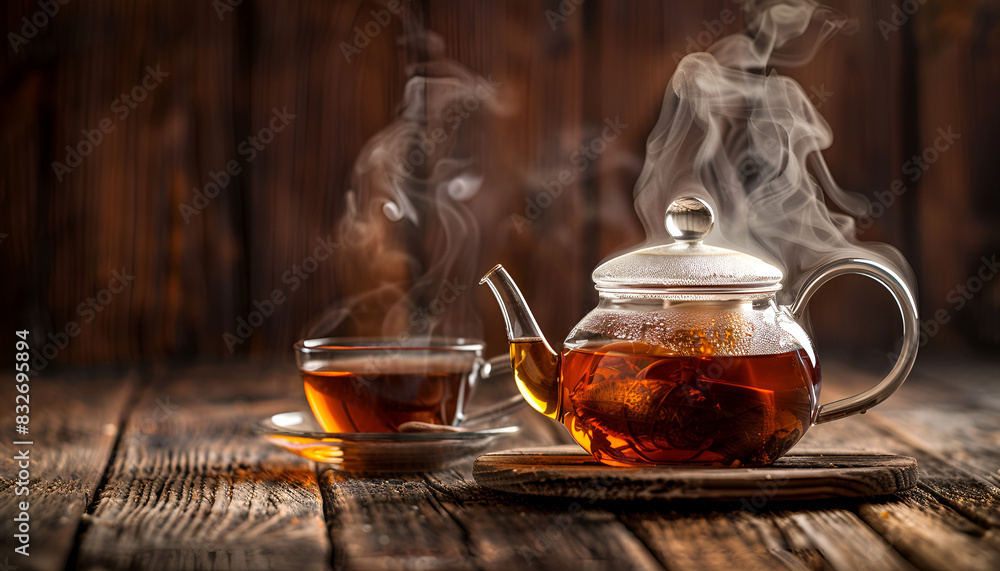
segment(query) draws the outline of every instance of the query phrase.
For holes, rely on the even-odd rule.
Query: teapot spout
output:
[[[501,265],[497,265],[480,280],[480,284],[486,283],[496,297],[504,317],[510,349],[511,363],[519,390],[527,402],[535,409],[549,418],[558,419],[561,406],[559,384],[559,356],[550,346],[541,332],[519,289],[506,271]]]

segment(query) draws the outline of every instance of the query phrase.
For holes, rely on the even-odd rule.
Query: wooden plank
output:
[[[43,215],[49,203],[47,178],[38,166],[44,158],[43,142],[47,136],[45,95],[51,88],[50,73],[36,64],[46,58],[37,56],[51,48],[51,41],[41,33],[31,44],[19,47],[17,55],[8,49],[0,56],[0,72],[5,87],[0,95],[0,119],[5,127],[0,141],[0,263],[6,275],[19,278],[0,281],[0,299],[12,300],[0,314],[0,327],[4,332],[31,327],[36,334],[40,332],[35,326],[48,303],[44,290],[40,285],[46,282],[45,266],[37,262],[51,257],[51,243],[39,237],[48,234],[48,219]],[[13,26],[38,9],[37,5],[10,2],[4,8],[5,22]]]
[[[876,418],[885,420],[882,424],[899,438],[940,456],[953,465],[974,474],[996,486],[1000,486],[1000,441],[997,436],[1000,432],[1000,389],[995,381],[1000,375],[1000,366],[994,361],[980,361],[970,369],[948,360],[917,367],[898,395],[878,408]]]
[[[357,474],[321,469],[320,479],[337,567],[376,569],[462,568],[507,569],[523,566],[546,569],[563,569],[568,561],[593,566],[660,568],[653,557],[613,515],[585,500],[528,500],[479,487],[471,479],[471,465],[432,474]],[[565,442],[562,431],[550,432],[557,425],[531,410],[524,410],[516,416],[526,425],[519,436],[506,440],[507,446]]]
[[[788,454],[769,466],[754,468],[659,467],[639,466],[624,468],[602,465],[577,445],[508,450],[481,455],[474,464],[474,477],[480,485],[498,490],[529,495],[610,500],[685,500],[732,501],[755,494],[765,487],[773,490],[769,497],[780,500],[884,495],[913,487],[917,481],[917,465],[913,458],[880,453],[823,451]],[[589,486],[587,482],[601,482],[601,486]]]
[[[271,366],[202,367],[179,373],[159,373],[128,418],[116,461],[92,516],[86,518],[77,562],[82,568],[145,566],[156,568],[217,566],[221,568],[282,566],[321,567],[328,565],[329,547],[320,504],[322,491],[337,566],[396,568],[447,567],[510,568],[514,565],[564,569],[569,561],[579,565],[690,568],[717,564],[779,567],[796,569],[909,568],[900,555],[920,567],[937,567],[947,560],[976,569],[973,560],[945,556],[956,545],[987,565],[995,564],[998,551],[996,528],[990,514],[999,505],[993,496],[985,496],[974,510],[951,509],[956,500],[943,489],[950,482],[964,485],[969,478],[946,461],[887,432],[870,415],[811,428],[802,447],[834,444],[920,453],[924,470],[921,490],[894,499],[831,509],[829,505],[758,502],[752,496],[728,513],[712,513],[694,504],[672,512],[657,503],[595,504],[562,500],[530,500],[483,490],[470,482],[467,469],[420,476],[367,477],[322,470],[319,486],[311,466],[240,431],[240,425],[264,415],[304,407],[298,379],[289,363]],[[529,410],[523,411],[527,425],[517,446],[563,438],[557,426]],[[926,398],[919,383],[910,386],[914,399]],[[942,408],[950,406],[945,395],[934,395]],[[172,412],[159,420],[156,411]]]
[[[951,381],[936,378],[919,367],[896,396],[864,416],[813,427],[803,440],[803,449],[847,442],[864,449],[883,449],[915,456],[920,464],[921,475],[919,488],[899,495],[897,499],[863,504],[857,509],[861,518],[884,537],[887,542],[913,563],[921,567],[995,568],[1000,556],[1000,545],[997,541],[1000,519],[1000,491],[969,455],[988,445],[989,433],[974,430],[990,413],[986,409],[993,406],[996,389],[982,387],[973,376],[964,376],[953,367]],[[838,393],[844,394],[873,383],[873,376],[845,366],[829,367],[840,383]],[[962,552],[953,557],[945,553]]]
[[[131,396],[138,382],[138,374],[134,371],[125,372],[104,368],[34,377],[29,383],[29,433],[22,438],[35,443],[29,446],[17,446],[11,443],[21,437],[5,438],[0,443],[0,516],[6,530],[0,538],[0,551],[6,562],[24,569],[60,569],[66,565],[72,551],[80,522],[92,500],[106,469]],[[21,511],[18,504],[27,500],[30,531],[29,558],[13,552],[21,543],[13,538],[14,519]],[[26,495],[20,493],[17,474],[22,468],[14,457],[24,451],[28,451],[30,478]],[[0,399],[13,410],[16,392],[12,381],[0,384]],[[14,416],[5,411],[6,427],[13,432]]]
[[[58,328],[74,317],[77,304],[101,291],[113,270],[124,266],[138,278],[92,325],[100,333],[74,343],[62,358],[80,361],[202,351],[229,353],[220,336],[278,286],[284,271],[303,260],[343,213],[345,181],[360,146],[391,118],[402,91],[404,59],[396,53],[397,17],[350,63],[341,51],[372,14],[365,2],[245,3],[222,15],[194,1],[115,3],[82,0],[67,4],[23,50],[3,52],[5,136],[0,154],[0,233],[8,234],[0,255],[11,273],[27,279],[0,284],[0,297],[16,299],[35,331]],[[560,5],[520,2],[426,3],[429,27],[444,36],[448,53],[483,74],[494,73],[516,99],[513,114],[487,129],[487,185],[474,208],[483,228],[482,263],[511,262],[545,329],[557,340],[595,299],[587,277],[594,260],[641,238],[631,207],[631,190],[676,52],[686,52],[690,39],[715,35],[715,20],[740,3],[717,0],[700,3],[584,3],[552,30],[546,15]],[[945,297],[994,250],[988,182],[996,110],[986,105],[996,86],[996,37],[989,3],[962,3],[919,13],[888,35],[878,25],[893,20],[893,4],[851,0],[840,3],[860,24],[858,35],[835,39],[799,77],[805,87],[834,93],[822,108],[838,140],[826,156],[845,188],[885,193],[894,179],[905,180],[908,190],[865,238],[885,238],[912,254],[911,262],[923,267],[921,289],[926,314],[955,307]],[[509,226],[510,214],[520,213],[605,118],[620,116],[629,126],[620,140],[572,184],[536,227],[522,237]],[[243,349],[281,351],[312,316],[344,293],[333,265],[324,265]],[[892,306],[872,297],[840,295],[814,312],[816,325],[836,340],[877,339],[894,326],[881,318],[858,330],[856,315],[887,315]],[[178,210],[230,160],[237,160],[244,171],[188,225]],[[977,325],[989,329],[992,298],[984,292],[950,321],[931,345],[955,345],[954,328],[976,336]],[[299,117],[250,164],[235,148],[265,126],[273,109],[286,106]],[[60,182],[51,167],[107,117],[116,127],[83,162]],[[961,138],[915,182],[900,169],[951,125]],[[110,106],[142,82],[145,66],[161,65],[171,75],[121,121]],[[9,32],[39,9],[36,2],[9,2],[5,7]],[[486,297],[481,308],[494,346],[499,340],[499,317]],[[553,276],[559,276],[561,295],[552,295]],[[739,16],[720,33],[737,32]],[[857,312],[841,311],[849,297]]]
[[[758,493],[748,494],[735,503],[716,507],[721,513],[706,513],[707,507],[691,504],[666,513],[628,510],[620,516],[668,567],[680,569],[697,569],[735,565],[756,568],[856,569],[861,568],[910,569],[910,565],[853,512],[850,505],[830,509],[830,501],[806,503],[773,501],[773,496],[765,486]],[[861,441],[854,432],[843,435],[836,429],[847,425],[838,423],[811,428],[794,451],[806,453],[833,448],[874,451],[878,449]],[[906,451],[889,447],[881,449],[895,452]]]
[[[462,568],[508,569],[528,565],[544,569],[562,569],[564,565],[578,562],[593,566],[611,566],[652,570],[660,567],[641,543],[610,513],[576,501],[529,501],[481,489],[457,470],[423,475],[367,476],[328,470],[321,475],[335,549],[337,566],[377,569]]]
[[[938,569],[962,569],[992,571],[1000,568],[1000,544],[995,528],[991,533],[970,521],[957,512],[943,505],[927,492],[918,489],[902,494],[902,501],[866,504],[859,507],[859,516],[874,529],[899,552],[919,567]]]
[[[845,507],[831,507],[831,502],[773,502],[765,489],[760,494],[750,495],[728,508],[720,507],[718,512],[697,504],[676,508],[673,512],[661,507],[630,503],[622,508],[621,518],[657,555],[661,562],[672,569],[697,569],[727,567],[732,565],[753,568],[824,569],[828,568],[849,570],[858,568],[911,569],[911,565],[893,550],[892,546],[855,514],[850,504],[834,503]]]
[[[796,450],[806,450],[827,447],[835,443],[851,443],[862,448],[892,451],[917,458],[921,470],[920,484],[943,502],[981,525],[1000,528],[1000,490],[994,470],[1000,460],[993,441],[1000,430],[1000,392],[986,381],[996,377],[996,366],[989,363],[980,363],[958,369],[949,365],[950,379],[933,373],[937,365],[918,366],[897,394],[866,415],[811,428]],[[839,397],[872,385],[875,380],[871,374],[836,362],[826,369],[838,384],[828,388],[834,389]]]
[[[319,465],[319,479],[324,499],[324,508],[333,545],[335,567],[377,569],[463,568],[471,566],[472,553],[466,544],[464,531],[447,513],[421,474],[366,474],[343,472]],[[539,438],[546,419],[533,411],[522,410],[511,420],[529,425],[529,437],[524,432],[505,441]],[[494,384],[484,388],[495,392],[498,387]]]
[[[905,178],[902,170],[907,159],[909,127],[915,120],[913,107],[906,103],[912,96],[912,90],[906,82],[908,66],[916,56],[907,51],[903,34],[883,35],[878,22],[888,17],[889,6],[860,0],[846,0],[832,5],[854,21],[857,29],[852,33],[838,33],[819,51],[811,62],[800,68],[782,68],[777,71],[798,81],[809,99],[829,125],[834,143],[822,153],[837,183],[845,190],[858,193],[877,203],[876,194],[888,191],[896,179]],[[818,337],[827,343],[850,347],[878,346],[899,335],[898,309],[881,287],[870,280],[858,276],[829,282],[809,306],[809,318]],[[867,227],[859,224],[858,240],[888,243],[898,249],[913,263],[917,257],[916,245],[908,242],[911,237],[913,221],[907,208],[916,204],[916,193],[909,192],[900,197]],[[789,284],[799,270],[788,267],[785,284]]]
[[[322,509],[322,501],[312,465],[271,445],[249,431],[250,422],[280,410],[294,410],[305,405],[295,370],[286,363],[267,368],[258,364],[196,367],[175,372],[159,371],[129,417],[116,454],[115,463],[80,539],[79,567],[85,569],[112,568],[325,569],[329,567],[329,547]]]
[[[895,552],[889,544],[850,511],[839,509],[794,512],[784,511],[770,519],[779,530],[793,551],[808,549],[818,550],[833,569],[844,570],[867,569],[912,569],[911,565]]]
[[[870,413],[862,417],[849,421],[813,427],[803,440],[794,450],[802,452],[821,449],[837,444],[856,448],[860,450],[882,450],[905,454],[917,459],[920,473],[918,485],[938,498],[941,502],[964,515],[973,521],[985,526],[996,527],[1000,524],[1000,490],[989,482],[937,455],[907,440],[899,439],[898,433],[879,419],[878,413]]]
[[[324,505],[334,547],[335,568],[403,569],[464,568],[473,555],[466,543],[462,529],[446,512],[420,475],[403,475],[381,474],[372,477],[332,470],[321,471],[319,482],[323,491]]]
[[[675,570],[717,568],[784,569],[821,569],[826,566],[814,548],[792,550],[773,526],[760,527],[764,520],[738,512],[729,514],[711,513],[694,513],[689,509],[682,512],[646,511],[641,508],[623,513],[619,516],[639,538],[653,551],[664,566]]]
[[[972,520],[989,527],[1000,528],[1000,489],[995,483],[997,478],[988,478],[975,466],[986,462],[965,462],[955,460],[946,455],[930,450],[921,441],[913,439],[905,427],[901,427],[892,421],[887,421],[879,416],[874,415],[870,421],[873,426],[909,445],[914,454],[919,456],[922,474],[921,486],[938,497],[945,503]]]
[[[820,501],[803,503],[778,500],[776,490],[766,485],[733,503],[709,507],[693,503],[674,507],[672,511],[627,504],[620,516],[669,568],[696,569],[734,565],[761,568],[855,569],[860,568],[911,569],[910,565],[853,512],[853,505],[842,502]],[[836,424],[812,428],[796,451],[808,452],[831,447],[866,450],[875,448],[852,432],[840,433]],[[824,439],[813,436],[816,431],[824,433]],[[892,452],[906,451],[889,447]]]
[[[566,564],[581,564],[587,567],[612,567],[636,569],[659,569],[660,565],[644,545],[610,512],[588,500],[523,498],[488,491],[474,484],[468,476],[457,472],[446,472],[426,476],[430,486],[438,494],[442,505],[461,526],[479,562],[487,569],[507,569],[523,566],[538,566],[543,569],[565,569]]]

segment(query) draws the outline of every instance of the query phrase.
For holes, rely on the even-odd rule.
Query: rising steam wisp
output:
[[[500,110],[493,83],[453,61],[437,58],[412,66],[398,117],[366,143],[355,163],[343,215],[337,227],[342,253],[337,261],[343,299],[325,311],[307,328],[307,337],[334,334],[386,336],[410,341],[435,335],[480,337],[481,323],[473,308],[473,296],[466,294],[478,270],[479,230],[475,217],[466,203],[478,193],[482,182],[476,158],[466,142],[470,125]],[[440,45],[440,40],[425,32],[422,38],[429,45]]]
[[[706,199],[716,211],[718,229],[708,238],[713,244],[753,253],[781,266],[786,273],[785,292],[794,292],[814,267],[832,258],[865,257],[892,268],[915,291],[914,274],[900,253],[889,245],[857,241],[855,219],[868,213],[869,202],[862,196],[844,191],[837,185],[821,154],[833,141],[832,131],[797,81],[778,74],[772,67],[804,65],[832,35],[852,25],[844,15],[810,0],[746,2],[747,31],[722,38],[704,52],[690,54],[681,60],[667,87],[660,117],[647,142],[647,158],[634,192],[635,206],[647,233],[647,244],[670,241],[662,222],[667,206],[677,197],[694,196]],[[824,203],[824,196],[844,212],[831,212]]]

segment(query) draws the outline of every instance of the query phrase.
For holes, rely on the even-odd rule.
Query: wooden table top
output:
[[[457,568],[624,569],[1000,569],[1000,364],[966,361],[961,366],[922,361],[899,393],[866,415],[811,428],[796,450],[838,449],[879,450],[917,458],[920,471],[918,487],[890,497],[799,502],[752,501],[740,503],[584,502],[581,510],[571,506],[577,500],[509,495],[479,487],[471,478],[472,464],[434,473],[369,476],[340,472],[283,451],[248,431],[249,424],[271,414],[306,406],[294,364],[267,362],[132,367],[127,369],[83,369],[40,376],[31,381],[29,435],[16,437],[11,423],[5,421],[0,501],[2,569],[197,569]],[[525,409],[522,432],[498,444],[500,449],[566,443],[563,428]],[[824,401],[871,381],[871,376],[840,363],[824,363]],[[30,502],[30,558],[17,554],[12,523],[25,499]],[[29,496],[17,496],[18,453],[30,448]],[[2,385],[0,395],[9,409],[16,400],[12,382]],[[13,446],[16,438],[31,438],[31,446]]]

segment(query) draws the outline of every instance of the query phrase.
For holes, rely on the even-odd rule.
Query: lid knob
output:
[[[665,219],[665,225],[668,232],[675,241],[684,242],[695,242],[703,240],[711,230],[714,224],[714,213],[708,204],[699,198],[691,197],[683,197],[672,202],[667,209]]]

